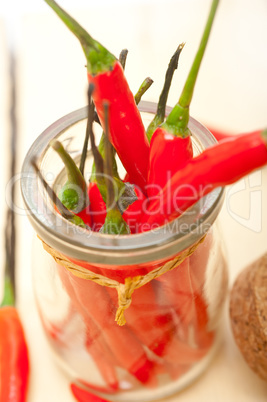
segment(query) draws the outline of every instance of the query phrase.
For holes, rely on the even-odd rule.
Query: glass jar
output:
[[[209,364],[219,344],[219,329],[222,306],[227,292],[227,270],[217,218],[223,202],[224,190],[220,187],[202,199],[175,221],[158,229],[140,234],[121,236],[106,235],[80,228],[64,220],[55,210],[33,169],[30,162],[33,157],[37,158],[42,173],[51,186],[60,186],[65,180],[64,169],[60,159],[49,146],[49,141],[54,138],[60,140],[71,155],[78,163],[86,127],[87,108],[83,108],[64,117],[48,128],[33,144],[24,161],[21,188],[30,221],[36,233],[33,246],[33,280],[40,318],[55,358],[69,377],[70,381],[105,398],[118,401],[148,401],[165,397],[176,392],[191,383]],[[191,117],[189,126],[193,134],[192,140],[195,154],[214,144],[215,140],[208,130]],[[126,323],[120,327],[115,319],[119,295],[119,305],[125,303],[125,285],[129,279],[146,278],[149,273],[154,278],[128,296],[127,307],[122,307]],[[144,124],[148,124],[156,110],[156,105],[142,101],[140,108]],[[92,157],[89,150],[85,171],[86,179],[90,177]],[[162,266],[167,271],[158,277],[153,274]],[[69,271],[70,266],[82,271],[82,276],[74,270]],[[96,127],[96,136],[100,139],[101,129]],[[109,283],[118,285],[109,287]]]

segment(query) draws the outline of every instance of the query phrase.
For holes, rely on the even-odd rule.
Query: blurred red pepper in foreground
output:
[[[0,392],[0,402],[22,402],[26,401],[28,382],[29,367],[28,352],[23,329],[18,313],[15,307],[11,306],[5,306],[0,309]]]
[[[78,402],[108,402],[105,398],[105,400],[97,396],[90,393],[83,389],[72,383],[70,386],[72,393]]]

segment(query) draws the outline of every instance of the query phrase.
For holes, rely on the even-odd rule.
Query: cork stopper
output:
[[[262,379],[267,381],[267,253],[266,253],[240,273],[233,286],[230,297],[230,315],[233,334],[236,342],[244,358],[251,369]]]

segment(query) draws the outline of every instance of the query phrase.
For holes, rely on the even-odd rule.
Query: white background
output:
[[[49,125],[58,118],[86,104],[86,78],[85,61],[78,42],[42,0],[0,2],[0,127],[2,171],[1,193],[5,194],[7,178],[7,149],[9,130],[8,114],[9,92],[7,48],[11,46],[17,54],[17,77],[19,138],[18,173],[27,150],[35,138]],[[267,0],[221,0],[212,34],[198,79],[191,110],[191,114],[202,122],[236,133],[267,127],[267,51]],[[145,97],[146,100],[157,101],[169,59],[180,42],[186,42],[175,77],[168,103],[172,106],[177,101],[199,42],[210,4],[210,0],[118,1],[65,1],[60,2],[91,34],[118,56],[121,49],[127,47],[129,52],[126,68],[126,75],[134,93],[144,78],[149,75],[154,79],[154,84]],[[36,312],[31,281],[31,241],[32,231],[26,217],[21,215],[17,218],[18,230],[18,264],[17,268],[18,304],[29,344],[32,368],[28,402],[73,401],[66,379],[52,361]],[[266,168],[227,191],[227,200],[221,215],[221,224],[228,252],[231,285],[242,268],[266,251],[267,225],[267,174]],[[257,402],[266,401],[267,385],[253,374],[244,362],[235,345],[230,331],[228,314],[226,308],[222,348],[209,369],[195,384],[176,396],[169,398],[169,402],[214,402]],[[1,211],[5,211],[5,196],[1,200]],[[0,224],[3,230],[4,215],[2,212]]]

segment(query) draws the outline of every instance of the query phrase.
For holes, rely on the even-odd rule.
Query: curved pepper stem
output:
[[[92,101],[92,93],[94,89],[94,85],[91,83],[88,88],[88,94],[87,92],[88,98],[88,116],[86,130],[81,157],[79,168],[80,172],[84,177],[84,169],[87,156],[89,139],[90,137],[90,130],[92,130],[93,123],[95,115],[95,109],[94,105]]]
[[[123,70],[125,69],[126,61],[128,53],[128,49],[124,49],[120,52],[119,59],[119,60],[122,66]]]
[[[150,87],[153,83],[153,80],[149,77],[148,77],[143,81],[134,97],[136,105],[138,105],[140,103],[141,99],[144,94]]]
[[[266,144],[266,148],[267,146],[267,128],[261,131],[261,135],[265,144]]]
[[[105,149],[104,167],[105,179],[107,191],[106,198],[106,205],[107,213],[104,225],[101,229],[101,233],[112,234],[130,234],[130,230],[129,227],[122,217],[121,213],[119,210],[116,200],[115,188],[113,180],[112,171],[112,146],[109,140],[108,121],[108,111],[109,105],[105,101],[104,105],[105,117],[105,134],[104,151]]]
[[[116,61],[116,57],[112,54],[103,46],[97,41],[76,21],[63,9],[53,0],[44,0],[55,12],[58,16],[78,39],[82,47],[87,60],[87,68],[88,72],[92,74],[96,74],[100,72],[107,71],[111,68]]]
[[[167,125],[170,132],[178,136],[178,135],[185,136],[190,135],[190,132],[188,128],[189,116],[189,108],[193,95],[193,93],[197,77],[204,54],[207,44],[213,23],[216,12],[219,2],[219,0],[213,0],[208,18],[202,38],[196,55],[179,100],[167,118],[165,125]]]
[[[170,61],[165,75],[165,79],[162,91],[159,98],[157,109],[157,111],[153,119],[149,125],[147,129],[147,136],[150,141],[154,132],[159,125],[164,121],[165,117],[167,100],[170,89],[173,76],[175,71],[178,67],[178,63],[181,52],[185,44],[181,43],[173,55]]]
[[[85,180],[79,169],[76,165],[74,161],[68,153],[60,142],[56,140],[51,140],[50,145],[58,154],[62,160],[66,169],[68,179],[64,186],[61,189],[58,195],[63,204],[69,209],[77,213],[81,211],[88,205],[89,201],[87,193],[87,188]]]
[[[9,306],[15,306],[15,297],[13,285],[8,275],[5,276],[4,287],[4,292],[3,299],[1,303],[0,307]]]
[[[88,228],[80,217],[76,215],[71,211],[66,208],[54,191],[49,185],[44,178],[39,168],[35,159],[34,158],[31,160],[31,164],[45,189],[47,193],[47,194],[63,218],[76,225],[81,227]]]
[[[89,120],[89,116],[91,115],[91,110],[94,106],[89,97],[88,110],[88,132],[91,144],[91,148],[94,160],[91,175],[90,182],[96,182],[99,190],[103,199],[106,204],[107,200],[107,194],[108,190],[104,174],[105,147],[105,135],[103,132],[102,134],[99,146],[97,147],[95,142],[95,138],[92,124],[93,120]],[[114,150],[112,146],[111,147],[112,174],[111,176],[116,186],[117,194],[117,198],[122,195],[125,189],[125,184],[120,179],[117,170],[117,166],[116,161],[114,155]]]

